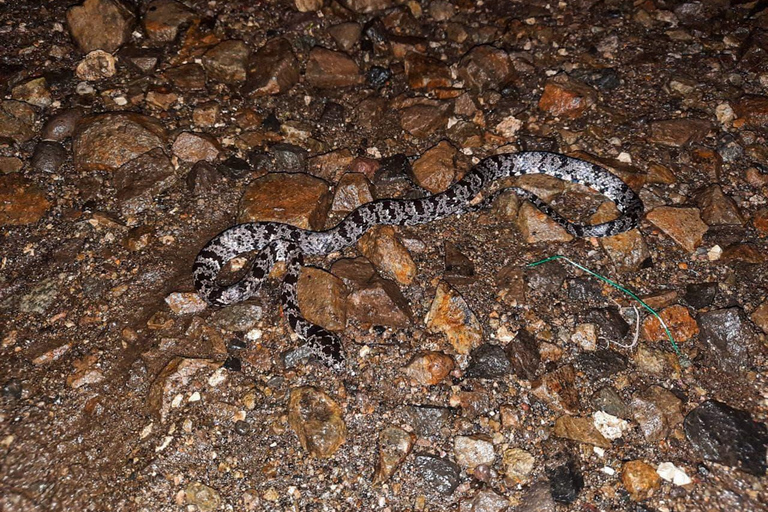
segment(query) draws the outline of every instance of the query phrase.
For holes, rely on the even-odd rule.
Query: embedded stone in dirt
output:
[[[482,328],[474,313],[458,292],[445,282],[441,282],[438,287],[429,312],[425,320],[428,329],[433,332],[440,332],[445,335],[458,354],[469,354],[472,349],[478,347],[482,342]]]
[[[173,0],[155,0],[148,4],[143,20],[143,24],[148,36],[152,41],[166,43],[174,41],[177,37],[179,28],[183,25],[196,19],[197,15],[183,4]]]
[[[416,440],[416,436],[414,434],[397,427],[388,427],[379,432],[379,456],[373,478],[374,485],[386,482],[394,473],[410,452]]]
[[[346,328],[347,308],[346,302],[348,291],[342,280],[332,274],[320,269],[306,266],[302,268],[298,283],[298,295],[300,309],[304,318],[331,331],[342,331]]]
[[[357,64],[352,59],[342,52],[337,52],[318,47],[316,47],[311,50],[307,64],[305,77],[309,84],[314,87],[321,88],[336,88],[353,86],[362,83],[363,77]]]
[[[248,47],[243,41],[235,40],[228,40],[220,43],[205,53],[202,59],[202,63],[208,75],[209,79],[229,84],[233,84],[246,81],[247,64],[250,52]]]
[[[394,226],[375,226],[362,237],[357,244],[360,251],[378,269],[389,276],[394,277],[397,282],[404,285],[410,285],[417,273],[416,266],[409,252],[397,236]]]
[[[12,139],[18,143],[22,143],[32,139],[35,135],[35,131],[34,126],[37,119],[37,115],[35,109],[30,105],[23,102],[12,100],[0,101],[0,137],[6,137]]]
[[[342,411],[338,404],[323,391],[311,386],[305,386],[291,390],[288,408],[288,420],[291,426],[296,433],[302,446],[310,455],[320,458],[331,457],[346,440],[347,430]]]
[[[265,95],[274,95],[284,93],[291,89],[300,79],[300,65],[293,52],[290,42],[283,38],[271,39],[250,58],[247,70],[247,81],[243,88],[244,93],[256,96]]]
[[[703,236],[707,231],[709,227],[701,220],[699,208],[690,208],[659,206],[648,212],[646,217],[650,221],[676,242],[684,249],[689,252],[693,252],[702,242]]]
[[[81,5],[71,7],[67,12],[67,20],[71,34],[82,51],[86,53],[99,49],[110,53],[115,51],[123,44],[129,40],[135,20],[134,16],[129,8],[118,0],[87,0]]]
[[[332,197],[328,184],[324,181],[306,174],[272,173],[257,179],[250,183],[244,192],[240,207],[239,222],[266,222],[271,221],[287,223],[304,229],[319,230],[323,228],[327,214],[330,208]]]
[[[43,216],[50,206],[50,202],[46,199],[46,193],[33,182],[16,173],[0,176],[0,226],[24,225],[36,222]]]

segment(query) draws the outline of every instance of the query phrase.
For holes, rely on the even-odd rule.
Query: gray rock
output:
[[[731,307],[700,314],[697,318],[700,330],[699,340],[706,346],[708,357],[711,363],[726,372],[738,371],[740,367],[749,365],[752,360],[752,352],[758,344],[755,333],[742,309],[738,307]]]
[[[512,372],[512,367],[503,348],[497,345],[488,344],[484,344],[470,352],[470,364],[466,371],[466,377],[471,378],[493,379],[500,378]]]
[[[430,488],[438,493],[445,495],[451,495],[459,484],[460,471],[457,465],[450,461],[433,455],[423,454],[416,454],[414,458],[414,464],[417,474]]]
[[[41,141],[36,145],[35,150],[30,161],[32,168],[38,171],[50,173],[56,173],[67,157],[67,152],[63,146],[57,142],[47,141]]]

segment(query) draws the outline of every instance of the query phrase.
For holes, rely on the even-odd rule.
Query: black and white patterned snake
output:
[[[552,208],[530,192],[512,187],[575,237],[604,237],[619,234],[637,226],[643,210],[642,200],[621,179],[599,166],[579,159],[548,152],[521,152],[491,156],[481,161],[460,180],[441,193],[418,199],[381,199],[361,205],[335,226],[323,231],[312,231],[277,222],[243,223],[227,229],[209,241],[198,254],[193,267],[195,287],[203,299],[213,306],[224,306],[246,300],[255,294],[275,263],[284,260],[286,269],[281,288],[281,306],[290,326],[305,343],[297,351],[302,359],[306,357],[315,358],[336,369],[343,369],[345,358],[341,341],[335,334],[304,319],[299,309],[297,288],[304,255],[324,255],[354,244],[374,225],[415,225],[429,222],[452,215],[478,210],[489,205],[503,189],[478,202],[474,201],[485,187],[502,178],[532,174],[543,174],[590,187],[614,202],[621,215],[614,220],[596,225],[581,225],[572,223],[555,212]],[[244,277],[232,284],[221,284],[216,281],[220,272],[233,258],[252,252],[257,252]]]

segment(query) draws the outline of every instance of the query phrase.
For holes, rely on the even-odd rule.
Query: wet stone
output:
[[[711,130],[711,125],[709,121],[700,119],[672,119],[670,120],[656,121],[651,124],[651,134],[649,138],[651,142],[674,147],[681,147],[687,144],[700,142],[707,134]]]
[[[26,82],[16,86],[12,90],[12,99],[25,102],[40,108],[45,108],[51,105],[52,101],[51,93],[48,87],[46,79],[41,77]]]
[[[377,269],[386,275],[394,277],[397,282],[404,285],[410,285],[416,275],[416,265],[407,249],[397,236],[395,228],[391,226],[375,226],[362,237],[357,244],[360,251]]]
[[[550,481],[550,491],[553,501],[560,503],[569,504],[575,501],[584,486],[584,481],[583,477],[574,463],[570,462],[547,470],[547,475]]]
[[[633,418],[639,423],[641,431],[646,439],[651,442],[665,439],[672,429],[683,421],[681,400],[663,387],[654,385],[634,394],[631,404]]]
[[[456,173],[455,158],[458,150],[447,141],[442,141],[435,146],[427,151],[413,163],[412,170],[412,175],[415,181],[418,185],[434,194],[441,192],[448,188],[454,181]]]
[[[30,161],[32,168],[38,171],[49,173],[56,173],[67,158],[67,151],[62,145],[56,142],[46,141],[41,141],[36,145],[35,150]]]
[[[346,326],[347,313],[346,300],[348,291],[342,280],[326,271],[312,267],[302,267],[298,283],[298,291],[299,305],[302,315],[310,322],[321,326],[331,331],[343,331]]]
[[[332,26],[327,30],[340,49],[347,51],[351,49],[358,41],[362,31],[362,27],[360,24],[353,22],[347,22]]]
[[[458,354],[467,354],[482,343],[482,328],[474,313],[459,294],[445,282],[441,282],[438,287],[429,312],[425,320],[428,329],[433,332],[442,332]]]
[[[596,101],[596,92],[590,87],[564,74],[560,74],[547,81],[542,95],[538,104],[539,109],[553,116],[561,117],[569,119],[575,119],[583,115]]]
[[[141,73],[146,74],[150,73],[156,68],[160,58],[160,51],[153,49],[143,48],[131,45],[123,47],[118,53],[120,61],[129,64],[131,68],[136,70]]]
[[[34,127],[37,117],[35,109],[30,105],[22,102],[11,100],[0,101],[0,138],[8,137],[18,143],[22,143],[32,139],[35,135],[35,131]]]
[[[164,146],[166,139],[165,130],[157,119],[134,113],[119,113],[112,112],[84,118],[79,124],[73,142],[74,164],[79,171],[89,171],[98,170],[113,171],[129,161],[155,148]]]
[[[502,89],[515,79],[515,73],[508,55],[505,51],[490,45],[481,45],[473,48],[460,60],[458,67],[458,74],[468,88],[481,91]]]
[[[493,444],[488,440],[484,438],[476,436],[458,436],[454,438],[454,454],[457,462],[462,468],[472,469],[482,465],[486,465],[490,466],[494,463],[496,456]]]
[[[709,282],[707,283],[696,283],[688,284],[683,298],[690,306],[696,309],[702,309],[712,305],[719,291],[719,285],[715,282]]]
[[[405,375],[425,386],[430,386],[438,384],[453,370],[454,366],[453,358],[448,355],[441,352],[431,351],[414,356],[408,364],[402,370]]]
[[[243,41],[235,40],[228,40],[220,43],[205,53],[202,59],[202,63],[207,73],[209,79],[229,84],[234,84],[246,81],[247,66],[249,55],[249,49]]]
[[[99,49],[110,53],[115,51],[123,44],[129,40],[135,21],[135,17],[127,6],[118,0],[86,0],[80,5],[71,7],[67,12],[66,17],[70,32],[79,48],[86,53]]]
[[[650,465],[640,460],[627,461],[622,467],[621,474],[621,479],[622,483],[634,501],[642,501],[652,496],[655,490],[660,487],[661,480],[655,469]]]
[[[332,197],[327,182],[305,174],[295,174],[273,173],[252,181],[245,190],[240,207],[239,222],[266,222],[271,221],[287,223],[304,229],[317,230],[322,229],[331,204]]]
[[[343,175],[336,186],[331,211],[339,213],[346,213],[350,212],[363,204],[373,201],[372,185],[364,173],[350,172]]]
[[[252,330],[257,326],[263,315],[262,308],[258,305],[243,303],[231,305],[219,310],[215,311],[211,318],[214,323],[222,329],[233,332],[246,332]]]
[[[512,372],[520,378],[531,381],[536,378],[541,359],[538,343],[534,337],[526,331],[520,330],[517,334],[514,339],[509,342],[505,348],[505,352],[507,357],[510,362]]]
[[[176,180],[175,171],[169,159],[162,150],[158,148],[147,153],[123,165],[114,173],[113,180],[114,186],[117,190],[117,197],[121,204],[121,210],[124,215],[134,215],[149,208],[152,204],[153,198],[169,188]]]
[[[0,176],[0,226],[26,225],[34,223],[41,219],[50,206],[50,202],[47,200],[45,192],[33,182],[15,173]]]
[[[356,85],[362,82],[362,76],[359,68],[355,61],[343,53],[333,51],[318,47],[316,47],[311,50],[307,64],[305,77],[311,86],[323,89],[332,88],[348,87]]]
[[[595,426],[591,417],[583,417],[561,416],[555,422],[553,431],[556,436],[582,443],[588,444],[604,448],[610,448],[611,444]]]
[[[764,252],[753,244],[747,243],[734,243],[723,249],[720,260],[724,263],[737,262],[743,262],[749,264],[760,264],[765,262],[768,258]]]
[[[697,319],[700,330],[699,340],[703,343],[706,348],[709,363],[727,372],[737,372],[741,367],[749,365],[753,359],[752,353],[759,344],[755,333],[742,309],[737,307],[715,310],[700,314]]]
[[[143,18],[143,24],[148,36],[152,41],[166,43],[174,41],[181,26],[194,20],[196,17],[195,13],[187,8],[184,4],[173,0],[155,0],[150,2]]]
[[[559,412],[564,412],[568,414],[577,414],[580,406],[579,392],[576,386],[576,376],[575,371],[572,365],[568,364],[561,367],[551,372],[545,374],[531,383],[532,394],[544,402],[552,409]]]
[[[452,415],[451,409],[446,407],[430,406],[406,406],[405,411],[411,425],[419,436],[424,437],[433,437],[442,435],[443,430],[449,428]]]
[[[185,487],[186,502],[197,507],[200,512],[213,512],[218,509],[221,503],[222,499],[218,491],[210,487],[199,482],[192,482]]]
[[[511,372],[512,368],[503,347],[496,345],[484,344],[470,352],[470,363],[465,373],[466,378],[498,379],[503,377]]]
[[[417,53],[409,53],[406,57],[404,63],[405,71],[410,89],[422,89],[433,90],[439,88],[451,87],[451,75],[448,66],[440,60]]]
[[[701,211],[701,217],[704,222],[710,226],[725,225],[743,225],[745,221],[742,215],[733,199],[725,195],[719,185],[712,185],[697,195],[697,201]]]
[[[378,89],[386,85],[392,76],[392,71],[387,68],[379,66],[373,66],[365,73],[365,80],[367,84],[376,89]]]
[[[414,434],[397,427],[389,427],[382,430],[379,434],[379,452],[378,463],[374,472],[373,481],[374,485],[386,482],[403,462],[410,452],[416,440],[416,436]]]
[[[768,448],[768,430],[764,424],[753,420],[748,412],[734,408],[715,400],[707,400],[693,410],[686,416],[684,426],[686,437],[697,453],[705,459],[740,469],[756,476],[766,476],[766,455]]]
[[[596,410],[602,411],[616,417],[627,419],[631,418],[631,412],[629,408],[618,394],[614,388],[608,386],[600,389],[592,396],[591,403]]]
[[[320,458],[331,457],[346,440],[347,431],[341,409],[337,403],[321,390],[310,386],[296,388],[291,391],[288,409],[288,420],[291,426],[296,433],[302,446],[310,455]]]
[[[300,66],[289,41],[283,38],[271,39],[256,52],[252,55],[248,63],[246,83],[243,88],[243,92],[254,96],[273,95],[284,93],[291,89],[300,79]]]
[[[460,480],[460,472],[458,467],[453,463],[448,460],[433,455],[421,453],[415,455],[413,463],[418,477],[422,479],[430,489],[440,494],[447,495],[451,495],[459,484]]]
[[[206,359],[200,359],[176,357],[167,364],[151,384],[147,400],[147,404],[151,412],[164,423],[173,405],[174,397],[180,393],[191,394],[191,388],[199,389],[202,381],[206,379],[215,371],[220,368],[222,363]]]

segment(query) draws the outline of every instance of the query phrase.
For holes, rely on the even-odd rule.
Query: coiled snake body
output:
[[[547,152],[522,152],[488,157],[471,169],[463,178],[441,193],[419,199],[383,199],[364,204],[353,211],[334,227],[324,231],[311,231],[276,222],[243,223],[227,229],[208,242],[199,253],[193,267],[195,286],[199,294],[211,305],[224,306],[245,300],[255,294],[275,263],[280,260],[286,262],[286,271],[281,288],[281,306],[291,327],[305,342],[299,350],[300,358],[312,356],[337,369],[344,367],[344,351],[339,338],[327,330],[304,319],[299,311],[297,286],[304,255],[324,255],[353,244],[370,228],[378,224],[401,225],[422,224],[454,214],[477,210],[489,205],[501,190],[476,204],[471,201],[488,185],[499,178],[529,174],[544,174],[590,187],[613,201],[622,215],[617,219],[597,225],[580,225],[571,223],[530,192],[515,188],[516,192],[529,200],[573,235],[579,237],[603,237],[622,233],[637,226],[643,207],[641,200],[622,180],[599,166],[574,158]],[[232,258],[254,251],[258,252],[247,274],[237,282],[227,285],[216,283],[219,272]]]

